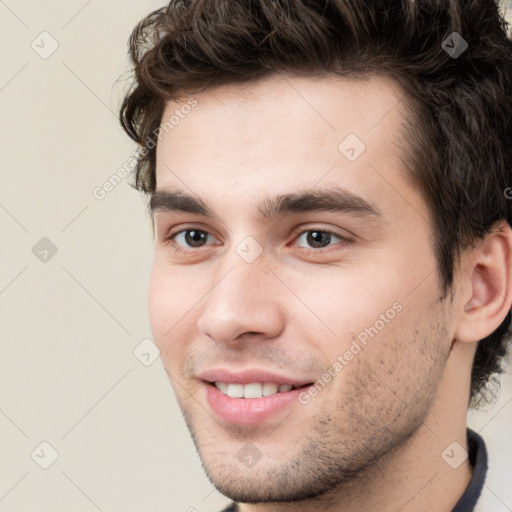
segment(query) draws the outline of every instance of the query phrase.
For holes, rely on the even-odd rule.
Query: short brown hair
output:
[[[142,147],[135,169],[135,188],[150,195],[156,188],[156,144],[148,145],[158,131],[166,101],[212,86],[248,82],[281,73],[322,77],[332,74],[356,78],[376,74],[389,75],[401,86],[410,115],[405,122],[411,135],[404,148],[404,162],[411,178],[428,203],[434,220],[433,243],[445,296],[452,285],[456,262],[463,248],[484,236],[503,218],[512,225],[512,208],[505,192],[512,182],[512,43],[508,35],[508,25],[495,0],[172,0],[167,7],[152,12],[135,27],[129,42],[129,53],[134,66],[134,81],[122,104],[120,118],[125,131]],[[470,404],[476,407],[478,399],[489,400],[484,395],[492,376],[503,371],[501,364],[508,351],[510,312],[498,329],[478,344],[472,370]]]

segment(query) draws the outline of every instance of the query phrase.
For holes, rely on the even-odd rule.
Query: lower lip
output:
[[[232,398],[222,393],[212,384],[206,383],[206,396],[208,403],[216,416],[225,422],[239,424],[252,424],[262,422],[276,414],[293,403],[298,403],[298,397],[300,393],[307,391],[308,387],[299,388],[285,392],[279,392],[270,396],[258,398]]]

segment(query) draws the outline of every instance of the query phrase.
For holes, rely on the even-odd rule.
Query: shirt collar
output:
[[[470,464],[472,468],[472,477],[463,495],[452,510],[452,512],[471,512],[474,510],[483,488],[488,468],[488,459],[486,447],[483,439],[479,434],[468,428],[467,429],[468,455]]]

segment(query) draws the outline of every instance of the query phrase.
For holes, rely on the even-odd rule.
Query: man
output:
[[[481,495],[488,461],[482,438],[465,426],[468,406],[477,404],[491,374],[498,373],[507,350],[512,294],[512,210],[507,191],[512,181],[512,45],[495,1],[375,0],[194,0],[173,2],[144,19],[131,35],[130,48],[136,79],[123,104],[120,116],[125,129],[141,146],[134,185],[148,196],[156,236],[149,294],[149,315],[154,338],[207,475],[217,489],[233,501],[226,510],[243,512],[448,511],[484,510]]]

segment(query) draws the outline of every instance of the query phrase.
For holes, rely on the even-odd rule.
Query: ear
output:
[[[454,336],[457,340],[465,342],[476,342],[486,337],[499,327],[511,308],[512,298],[512,231],[509,225],[504,221],[500,221],[493,228],[480,242],[463,257],[459,274],[459,278],[462,291],[458,319]]]

